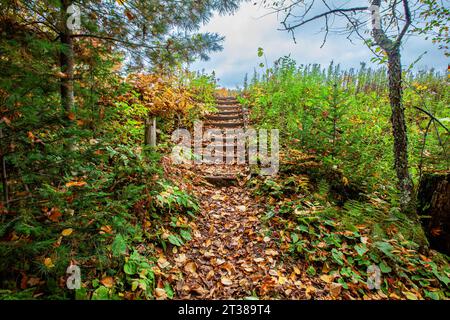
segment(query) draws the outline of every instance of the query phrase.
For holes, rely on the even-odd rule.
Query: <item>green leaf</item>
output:
[[[340,265],[344,265],[344,257],[343,253],[335,249],[332,249],[332,256],[335,261]]]
[[[139,284],[139,282],[137,281],[133,281],[132,284],[132,288],[131,286],[132,291],[135,291],[137,288]]]
[[[191,233],[187,230],[181,230],[180,233],[181,236],[184,240],[189,241],[193,238],[191,238]]]
[[[393,257],[392,251],[393,249],[393,247],[390,243],[382,241],[377,241],[379,242],[375,242],[374,245],[387,256],[389,257]]]
[[[424,290],[425,296],[426,297],[427,297],[434,300],[440,300],[441,298],[439,294],[441,292],[437,291],[432,291]]]
[[[104,286],[100,286],[100,287],[96,289],[93,293],[92,298],[92,300],[109,300],[109,290],[108,288]]]
[[[384,273],[388,273],[392,271],[392,270],[388,265],[383,262],[381,262],[379,266],[381,271]]]
[[[258,56],[258,57],[262,57],[264,53],[264,49],[261,47],[258,48],[258,54],[257,52]]]
[[[113,256],[117,257],[126,253],[127,245],[125,239],[121,234],[117,234],[114,241],[112,245],[112,248]]]
[[[365,244],[358,244],[360,245],[355,245],[354,247],[357,252],[360,256],[363,256],[368,250],[368,249]]]
[[[308,275],[313,276],[316,274],[316,271],[314,267],[313,266],[309,266],[306,271]]]
[[[174,292],[172,288],[169,283],[166,282],[164,286],[164,288],[166,292],[168,298],[172,299],[174,295]]]
[[[182,246],[184,244],[180,237],[176,235],[171,235],[168,237],[168,241],[174,245],[178,246]]]
[[[136,264],[132,261],[128,261],[124,266],[124,272],[129,275],[133,275],[137,273],[137,269]]]

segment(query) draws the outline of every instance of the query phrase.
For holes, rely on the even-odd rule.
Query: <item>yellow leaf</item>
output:
[[[342,177],[342,181],[345,187],[346,186],[350,183],[349,182],[348,179],[346,177]]]
[[[64,229],[61,234],[64,236],[68,236],[72,234],[73,230],[72,228],[66,228],[68,229]]]
[[[320,279],[323,281],[327,283],[329,283],[333,280],[333,276],[327,275],[322,275],[321,274]]]
[[[405,291],[403,293],[409,301],[410,300],[418,300],[418,298],[414,293]]]
[[[51,258],[45,258],[44,260],[44,264],[48,269],[49,267],[49,269],[54,267],[54,265]]]

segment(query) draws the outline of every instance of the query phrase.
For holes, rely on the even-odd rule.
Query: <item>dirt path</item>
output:
[[[196,187],[195,192],[199,199],[201,208],[193,232],[193,239],[168,258],[180,273],[173,283],[176,299],[240,299],[249,297],[270,298],[304,299],[317,294],[317,285],[313,286],[304,271],[304,267],[292,261],[285,252],[287,248],[279,248],[276,232],[272,232],[260,222],[264,212],[262,205],[255,200],[239,178],[247,176],[249,171],[247,165],[212,165],[203,164],[194,166],[194,172],[211,183]],[[219,113],[210,116],[206,127],[222,129],[232,127],[241,129],[244,125],[244,112],[234,99],[223,99],[218,101]]]

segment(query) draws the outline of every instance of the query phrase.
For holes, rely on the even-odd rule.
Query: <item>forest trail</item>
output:
[[[276,241],[277,235],[263,224],[264,207],[255,200],[245,186],[245,178],[249,172],[249,165],[237,165],[235,157],[233,165],[201,164],[194,165],[194,172],[209,182],[196,187],[195,192],[200,202],[200,208],[196,221],[192,239],[167,259],[183,274],[172,282],[176,299],[239,299],[252,297],[264,299],[272,298],[301,299],[309,298],[313,295],[322,295],[317,289],[317,284],[313,286],[303,267],[283,253],[287,248],[280,248]],[[218,99],[218,113],[208,116],[205,129],[242,128],[246,126],[246,113],[233,97]],[[235,139],[228,139],[224,144],[229,145]]]

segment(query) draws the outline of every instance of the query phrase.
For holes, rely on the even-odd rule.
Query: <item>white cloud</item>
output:
[[[370,51],[357,40],[352,44],[342,35],[330,34],[324,47],[320,49],[323,39],[323,34],[317,34],[320,24],[311,25],[296,33],[297,45],[293,41],[289,33],[276,30],[280,27],[276,14],[265,15],[267,11],[259,8],[251,3],[244,3],[236,14],[232,16],[216,16],[206,25],[202,28],[202,32],[216,32],[225,36],[224,48],[222,52],[212,54],[209,61],[198,61],[191,65],[191,70],[203,70],[210,72],[215,71],[221,85],[227,87],[234,87],[242,84],[245,73],[252,75],[253,71],[264,59],[257,57],[257,47],[263,47],[269,64],[279,57],[290,54],[300,64],[317,63],[328,65],[331,60],[341,64],[343,68],[358,67],[361,61],[369,61],[372,56]],[[433,67],[446,71],[448,61],[430,42],[417,38],[411,38],[405,46],[402,54],[404,65],[408,65],[418,58],[424,51],[430,52],[418,63],[418,67]]]

